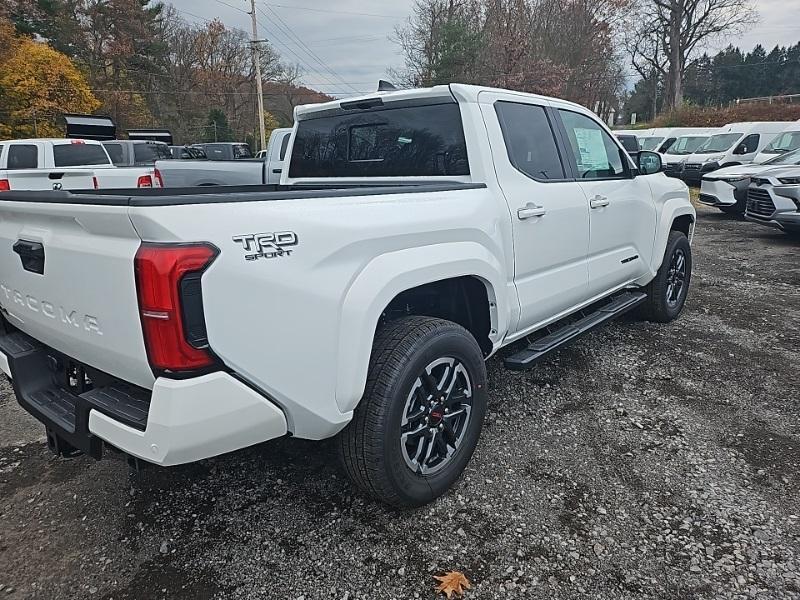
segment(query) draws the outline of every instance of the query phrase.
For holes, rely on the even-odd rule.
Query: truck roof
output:
[[[384,102],[390,102],[424,100],[448,99],[464,103],[477,103],[480,92],[492,92],[522,96],[528,98],[556,102],[563,105],[569,105],[584,111],[589,110],[581,105],[558,98],[492,87],[453,83],[423,88],[412,88],[393,91],[382,91],[320,103],[295,106],[294,116],[296,120],[302,120],[310,114],[331,110],[339,110],[348,106],[356,107],[360,104],[380,98]]]
[[[96,140],[82,139],[58,138],[27,138],[21,139],[0,140],[0,144],[15,143],[39,143],[46,142],[44,143],[63,144],[78,143],[97,144],[101,144],[101,142]]]

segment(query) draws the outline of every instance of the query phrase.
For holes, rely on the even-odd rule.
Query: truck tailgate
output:
[[[127,206],[65,204],[54,202],[3,201],[0,196],[0,306],[9,323],[41,342],[78,361],[140,386],[151,388],[155,379],[148,363],[139,316],[134,270],[134,258],[141,241],[129,219]]]
[[[0,179],[6,179],[11,190],[41,191],[52,190],[88,190],[94,187],[94,171],[90,169],[80,169],[66,168],[64,169],[39,169],[11,170],[0,172]]]

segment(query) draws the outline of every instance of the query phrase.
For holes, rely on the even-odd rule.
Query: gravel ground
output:
[[[527,373],[504,372],[498,358],[489,361],[491,405],[478,451],[455,490],[433,505],[413,512],[396,512],[353,494],[336,465],[330,444],[280,440],[190,466],[130,474],[123,460],[57,459],[48,454],[40,426],[17,406],[7,380],[0,383],[0,598],[208,599],[213,598],[342,599],[435,598],[433,575],[461,569],[474,583],[466,598],[800,598],[800,380],[797,374],[800,339],[800,242],[700,206],[695,248],[695,271],[687,309],[677,322],[663,326],[626,319],[596,332]]]

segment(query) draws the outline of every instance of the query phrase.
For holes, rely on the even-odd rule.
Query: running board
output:
[[[508,357],[504,361],[505,367],[511,370],[525,370],[529,368],[552,351],[562,348],[589,331],[633,309],[646,300],[647,294],[640,292],[625,292],[615,297],[608,303],[577,321],[563,326],[549,334],[533,342],[526,348]]]

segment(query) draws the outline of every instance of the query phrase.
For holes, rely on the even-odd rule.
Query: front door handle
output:
[[[604,207],[609,205],[611,203],[607,197],[597,195],[590,200],[590,206],[592,209]]]
[[[529,201],[524,208],[519,208],[517,212],[519,220],[524,220],[530,218],[537,217],[541,217],[545,215],[547,211],[544,207],[535,204]]]

